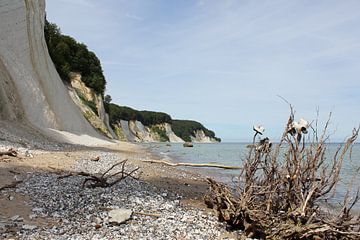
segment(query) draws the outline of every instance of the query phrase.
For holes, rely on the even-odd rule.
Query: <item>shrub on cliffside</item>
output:
[[[195,121],[187,120],[173,120],[172,123],[172,128],[175,134],[184,140],[184,141],[189,142],[191,141],[191,136],[194,136],[195,131],[200,130],[204,131],[205,135],[210,137],[213,138],[219,142],[221,141],[221,139],[216,137],[214,132],[206,128],[200,123]]]
[[[121,120],[127,120],[125,121],[135,120],[140,121],[143,125],[148,126],[164,123],[171,123],[171,118],[168,114],[160,112],[146,111],[138,111],[126,106],[119,106],[115,104],[111,103],[110,102],[107,106],[109,115],[110,123],[111,124],[115,124],[119,122]]]
[[[100,61],[94,53],[88,50],[86,45],[82,43],[78,43],[76,40],[69,36],[63,35],[57,25],[49,22],[46,19],[44,30],[45,38],[50,56],[62,80],[69,81],[69,77],[68,76],[70,72],[80,72],[82,76],[82,80],[86,86],[92,88],[97,93],[103,95],[105,90],[106,82],[102,69]]]

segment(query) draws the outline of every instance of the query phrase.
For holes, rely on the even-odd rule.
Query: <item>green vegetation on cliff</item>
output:
[[[190,142],[191,140],[191,136],[194,136],[195,131],[200,130],[204,131],[205,135],[210,137],[213,138],[219,142],[221,141],[221,139],[216,137],[214,132],[206,128],[200,123],[195,121],[189,120],[172,120],[172,129],[176,135],[183,139],[185,141]]]
[[[82,76],[82,80],[86,86],[93,89],[97,93],[103,96],[105,91],[106,83],[105,77],[104,77],[100,61],[94,53],[88,50],[87,46],[83,43],[79,43],[71,37],[62,34],[58,26],[45,20],[44,34],[49,53],[59,75],[65,81],[69,81],[69,72],[80,72]]]
[[[119,106],[115,104],[111,103],[108,103],[106,108],[108,109],[109,116],[109,120],[111,125],[118,123],[121,120],[127,120],[125,121],[135,120],[140,121],[143,125],[148,126],[150,126],[162,123],[171,123],[171,118],[168,114],[160,112],[146,111],[140,111],[124,106]]]
[[[169,140],[169,138],[166,133],[165,129],[162,128],[156,125],[152,125],[150,128],[152,132],[156,133],[159,137],[160,138],[159,141],[162,142],[168,142]]]
[[[185,120],[172,120],[171,116],[165,113],[160,112],[146,111],[140,111],[124,106],[119,106],[108,101],[105,101],[105,105],[107,110],[109,114],[110,124],[113,126],[117,124],[121,120],[129,121],[134,120],[140,121],[143,125],[152,127],[153,131],[158,133],[162,141],[168,141],[168,138],[164,130],[154,125],[164,123],[168,123],[172,124],[172,128],[175,134],[181,138],[185,141],[191,141],[191,136],[194,136],[196,130],[200,130],[204,131],[205,135],[215,139],[220,142],[222,140],[216,137],[214,132],[206,128],[200,123],[195,121]]]

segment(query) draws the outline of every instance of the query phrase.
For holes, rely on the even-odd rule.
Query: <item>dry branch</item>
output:
[[[134,214],[146,216],[154,217],[158,218],[162,216],[161,215],[156,213],[152,213],[138,212],[134,212]]]
[[[5,189],[15,188],[18,184],[22,183],[24,181],[19,180],[21,181],[16,181],[7,185],[6,185],[2,187],[0,187],[0,191],[4,190]]]
[[[15,149],[11,148],[7,151],[0,152],[0,156],[6,156],[17,157],[18,153]]]
[[[196,167],[208,167],[226,169],[233,169],[231,170],[241,169],[241,167],[235,166],[229,166],[217,164],[208,163],[204,164],[192,163],[173,163],[165,161],[159,160],[142,160],[142,162],[145,162],[162,164],[170,166],[179,166]]]
[[[356,217],[349,212],[360,199],[360,190],[350,201],[350,193],[346,194],[343,204],[343,208],[337,216],[330,216],[321,211],[320,201],[329,199],[338,182],[342,165],[348,153],[358,136],[360,127],[354,130],[352,134],[342,146],[335,153],[330,164],[325,161],[328,137],[326,133],[329,125],[329,119],[325,125],[325,129],[318,137],[317,120],[313,135],[313,139],[289,134],[288,130],[295,118],[291,104],[291,113],[281,140],[273,152],[270,148],[255,147],[261,145],[261,141],[249,149],[249,154],[243,162],[236,188],[231,188],[208,178],[210,186],[210,192],[205,198],[205,203],[211,208],[216,209],[220,221],[224,221],[233,228],[243,230],[247,237],[265,239],[359,239],[360,233],[360,216]]]
[[[90,184],[88,186],[92,188],[101,187],[105,188],[106,187],[110,187],[125,179],[129,177],[137,180],[139,178],[135,177],[135,173],[139,170],[139,167],[137,167],[132,170],[128,172],[127,172],[125,168],[127,161],[127,159],[120,162],[114,164],[102,174],[92,174],[84,172],[81,172],[71,173],[61,176],[58,177],[58,179],[63,179],[68,177],[77,176],[83,176],[87,177],[83,182],[82,187],[84,188],[89,181]],[[110,171],[117,167],[117,166],[121,166],[121,170],[116,172],[112,174],[109,174]],[[115,180],[111,181],[109,180],[115,177],[117,177]]]

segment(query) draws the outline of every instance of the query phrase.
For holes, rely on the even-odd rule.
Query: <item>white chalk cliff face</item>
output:
[[[145,126],[140,122],[132,120],[130,121],[121,120],[119,124],[115,127],[115,131],[118,136],[120,140],[124,141],[137,142],[160,142],[161,138],[158,133],[154,131],[151,127]],[[176,136],[174,132],[173,132],[169,123],[164,123],[160,124],[157,124],[156,127],[163,130],[168,138],[170,142],[180,142],[180,143],[184,142],[180,137]]]
[[[14,120],[28,123],[45,132],[49,129],[71,132],[77,135],[89,135],[95,137],[101,137],[86,120],[72,101],[50,58],[45,41],[44,36],[45,4],[45,0],[0,0],[0,107],[0,118],[4,120]],[[50,131],[54,134],[59,131]]]
[[[195,136],[191,136],[191,141],[197,143],[213,143],[217,142],[216,140],[208,136],[206,136],[203,130],[196,130],[194,133]]]

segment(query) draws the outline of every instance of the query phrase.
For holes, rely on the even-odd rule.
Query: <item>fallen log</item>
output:
[[[0,156],[4,156],[4,155],[13,157],[17,157],[18,154],[17,151],[12,148],[7,151],[0,152]]]
[[[204,164],[200,163],[173,163],[165,161],[159,160],[142,160],[142,162],[145,162],[162,164],[170,166],[177,166],[196,167],[207,167],[216,168],[227,169],[231,170],[242,169],[241,167],[235,166],[231,166],[216,164],[208,163]]]

